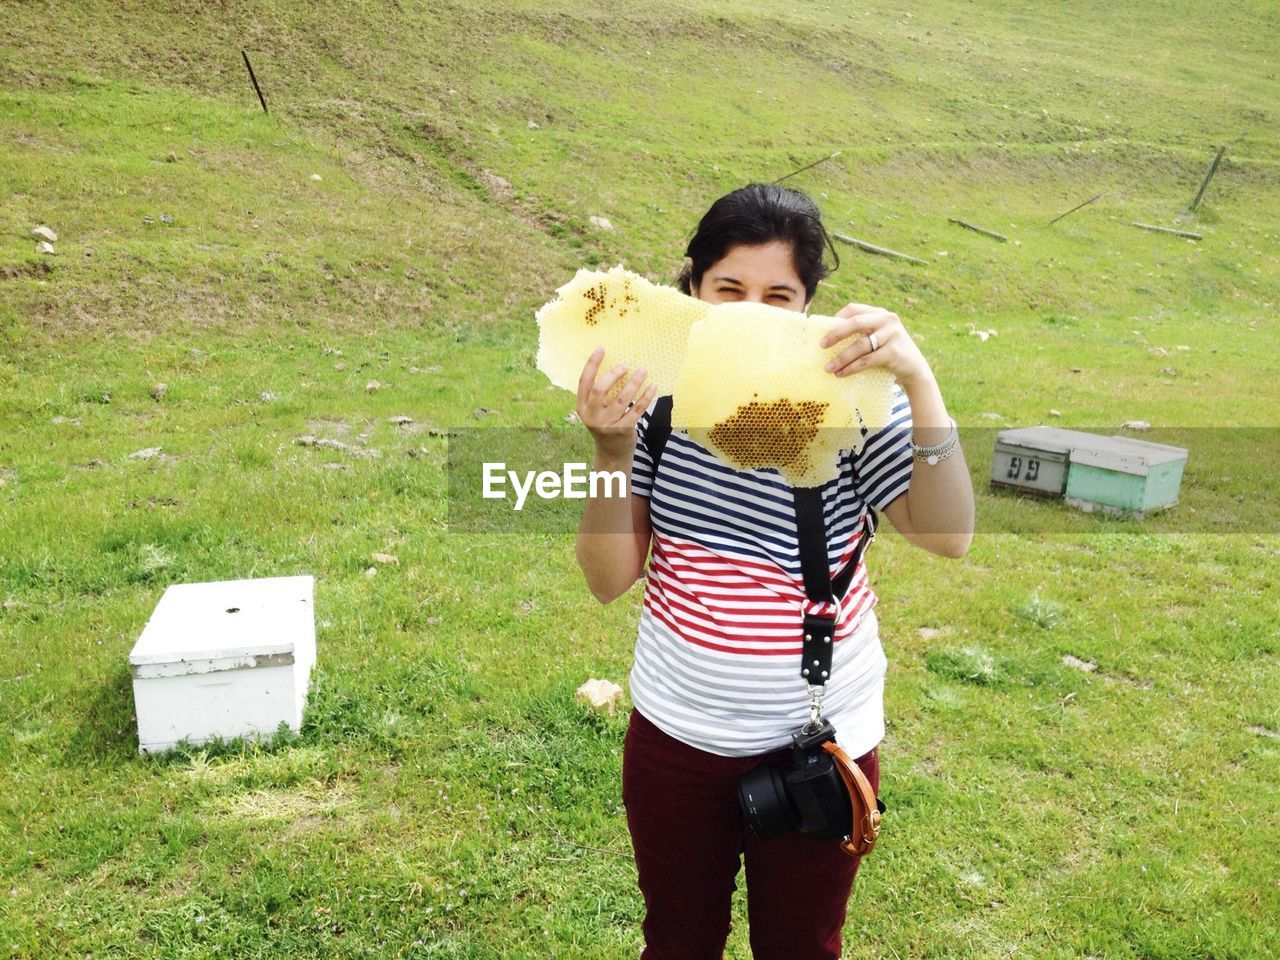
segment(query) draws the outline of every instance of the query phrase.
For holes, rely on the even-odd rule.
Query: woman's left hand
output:
[[[820,344],[824,349],[856,334],[861,335],[832,359],[826,366],[827,371],[843,377],[877,365],[887,368],[904,388],[911,383],[932,378],[932,371],[917,345],[896,314],[876,306],[850,303],[835,315],[841,320],[825,334]],[[874,333],[876,348],[873,352],[870,334]]]

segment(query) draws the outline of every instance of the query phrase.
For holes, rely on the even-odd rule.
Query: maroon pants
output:
[[[791,748],[755,757],[724,757],[699,750],[669,736],[633,708],[624,744],[622,793],[646,912],[643,928],[646,944],[641,960],[719,960],[730,931],[731,899],[741,862],[745,862],[750,941],[755,960],[815,960],[839,957],[847,904],[860,859],[843,854],[836,841],[819,841],[794,831],[765,841],[750,831],[740,810],[736,785],[743,774],[764,762],[788,762]],[[879,784],[878,751],[874,750],[855,760],[877,792]]]

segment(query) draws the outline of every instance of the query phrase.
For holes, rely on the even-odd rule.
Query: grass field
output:
[[[306,4],[6,4],[0,45],[0,957],[631,957],[639,953],[641,911],[619,793],[623,717],[595,717],[573,702],[586,677],[626,680],[641,589],[604,608],[587,594],[567,535],[476,534],[447,529],[445,453],[449,429],[561,425],[573,402],[534,369],[534,310],[580,266],[621,261],[660,282],[673,278],[691,228],[712,198],[749,180],[772,180],[838,150],[839,156],[787,181],[817,198],[831,227],[929,260],[920,267],[846,249],[814,312],[857,300],[896,309],[930,361],[965,437],[978,500],[978,536],[959,562],[915,551],[885,525],[868,559],[890,668],[882,759],[886,833],[860,872],[846,932],[846,957],[1265,958],[1280,956],[1280,551],[1274,441],[1280,398],[1280,99],[1280,9],[1258,0],[1218,7],[1181,0],[1003,6],[930,0],[903,7],[754,2]],[[232,743],[139,759],[126,655],[167,583],[302,573],[316,575],[319,661],[303,731],[266,745]],[[1141,418],[1191,447],[1182,503],[1168,516],[1122,525],[988,492],[991,429],[1044,423],[1109,432]],[[1178,221],[1220,143],[1227,154],[1199,213]],[[1134,220],[1202,232],[1201,243],[1133,229]],[[239,57],[247,49],[272,112],[263,115]],[[344,440],[361,456],[296,443],[304,433]],[[727,955],[750,956],[741,902]],[[955,216],[1009,235],[1005,245],[948,224]],[[56,254],[37,254],[34,225],[57,231]],[[1050,228],[1051,218],[1099,192],[1104,197]],[[399,558],[368,577],[373,551]]]

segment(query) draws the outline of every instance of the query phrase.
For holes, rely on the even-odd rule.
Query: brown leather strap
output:
[[[870,852],[878,837],[881,821],[881,815],[877,804],[875,792],[863,772],[833,740],[822,744],[824,750],[832,756],[850,795],[852,808],[851,831],[849,839],[841,842],[842,851],[852,856],[859,856]]]

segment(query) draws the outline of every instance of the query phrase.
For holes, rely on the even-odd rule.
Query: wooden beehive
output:
[[[309,575],[172,585],[166,589],[129,656],[141,754],[166,751],[184,739],[194,746],[214,738],[270,736],[283,722],[295,732],[299,730],[316,653],[313,603],[314,579]]]
[[[991,479],[992,487],[1014,489],[1034,495],[1046,497],[1062,497],[1066,489],[1070,453],[1074,445],[1087,441],[1092,435],[1083,432],[1043,426],[1002,430],[997,434]]]
[[[1115,514],[1140,515],[1173,506],[1177,501],[1188,452],[1185,448],[1149,442],[1123,436],[1097,437],[1094,443],[1073,448],[1065,497],[1068,504],[1089,512],[1097,510]]]

